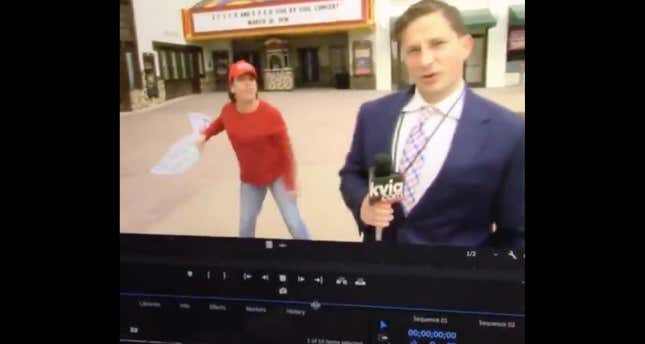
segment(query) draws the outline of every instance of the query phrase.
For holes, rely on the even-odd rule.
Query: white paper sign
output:
[[[211,119],[205,115],[200,113],[190,113],[189,116],[189,121],[193,130],[193,134],[198,134],[209,126]]]
[[[190,135],[183,138],[179,141],[171,146],[171,147],[163,157],[160,162],[155,165],[150,171],[152,174],[163,175],[177,175],[185,172],[195,163],[199,160],[200,156],[199,151],[193,141],[197,138],[193,135]]]
[[[198,113],[191,113],[188,115],[190,124],[192,128],[192,134],[185,136],[175,143],[170,148],[162,158],[150,171],[150,173],[160,175],[176,175],[184,173],[198,161],[200,157],[200,153],[195,143],[200,133],[203,129],[207,128],[211,120],[205,115]]]

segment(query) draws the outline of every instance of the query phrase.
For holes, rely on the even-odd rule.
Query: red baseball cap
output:
[[[257,74],[255,69],[253,65],[249,63],[244,60],[239,60],[232,64],[229,71],[228,77],[229,83],[235,78],[245,74],[250,74],[257,79]]]

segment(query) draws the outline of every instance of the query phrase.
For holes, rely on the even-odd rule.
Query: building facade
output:
[[[414,0],[202,0],[121,0],[121,111],[131,111],[188,94],[227,90],[226,77],[229,64],[238,59],[244,59],[255,65],[259,73],[260,90],[290,90],[300,88],[325,88],[395,90],[408,86],[408,82],[397,44],[391,40],[391,29],[396,20]],[[448,0],[461,11],[468,30],[475,39],[475,50],[464,67],[466,80],[472,87],[501,87],[524,83],[524,0]]]

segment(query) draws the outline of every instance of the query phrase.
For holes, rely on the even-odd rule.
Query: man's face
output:
[[[256,98],[257,90],[257,84],[256,80],[252,75],[248,74],[244,74],[233,79],[231,86],[231,93],[235,94],[236,100],[244,102],[253,100]]]
[[[411,22],[401,34],[401,46],[402,58],[407,70],[410,79],[416,86],[427,102],[435,103],[441,101],[457,88],[463,76],[463,65],[470,54],[473,46],[473,38],[469,35],[459,36],[451,27],[449,23],[442,13],[438,11],[418,18]]]

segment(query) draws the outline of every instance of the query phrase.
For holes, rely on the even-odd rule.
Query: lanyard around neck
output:
[[[457,99],[451,106],[448,111],[444,116],[442,113],[442,118],[439,124],[435,127],[433,131],[426,139],[421,149],[419,149],[415,157],[410,163],[403,171],[404,175],[424,150],[431,138],[433,137],[445,120],[450,114],[458,102],[461,100],[465,93],[465,88]],[[401,111],[398,117],[397,122],[395,129],[396,133],[393,140],[393,149],[392,170],[395,170],[398,154],[398,144],[400,132],[402,126],[403,118],[407,112]]]

